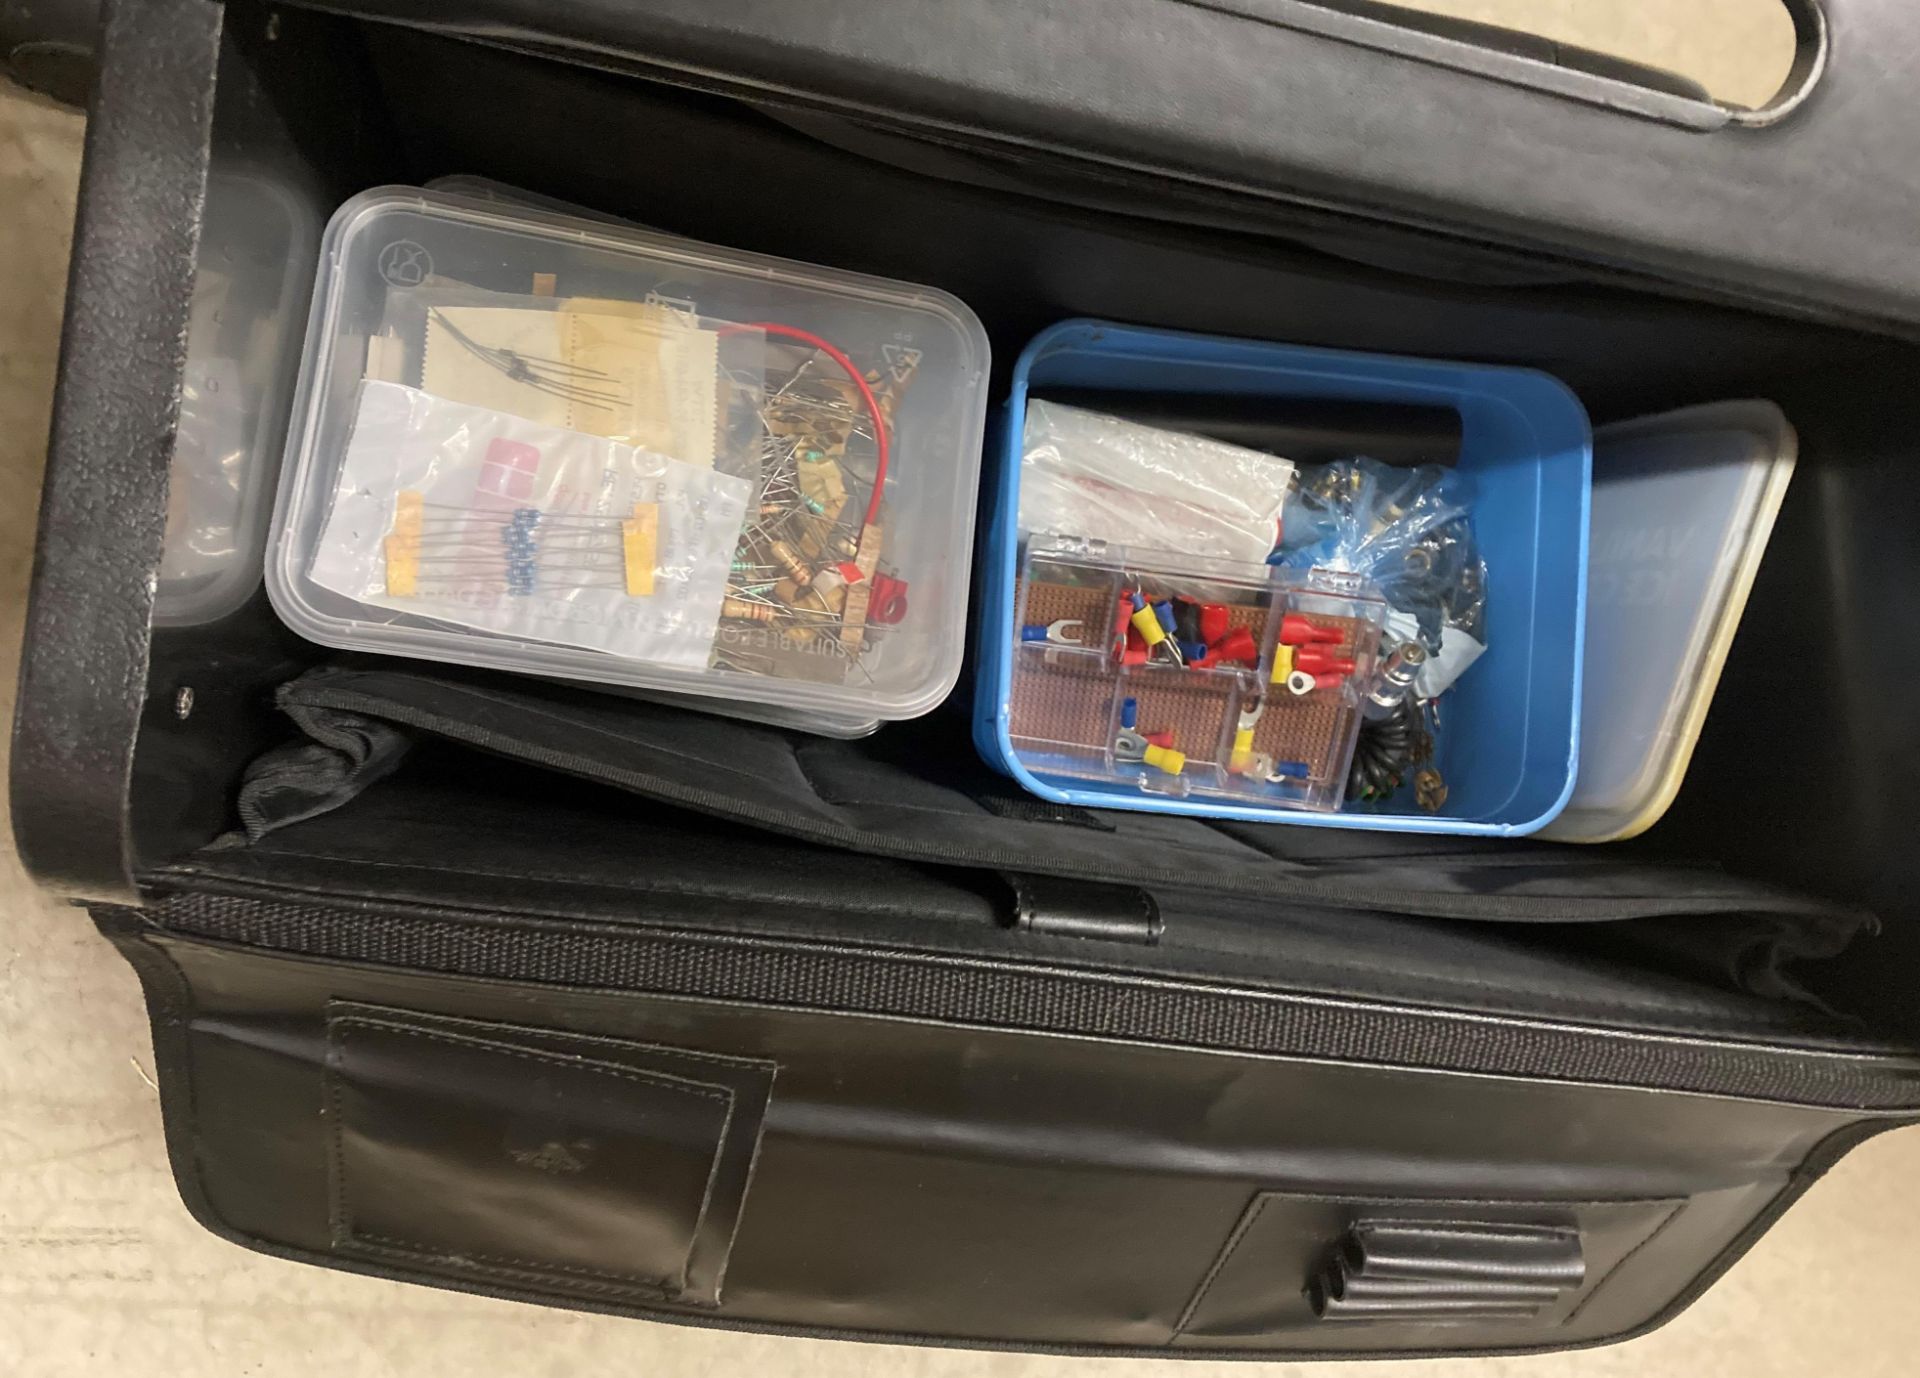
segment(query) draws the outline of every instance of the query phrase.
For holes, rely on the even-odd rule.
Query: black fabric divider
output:
[[[1147,947],[1019,929],[1012,886],[999,873],[911,863],[822,848],[656,803],[626,792],[429,739],[391,777],[335,811],[275,830],[252,845],[207,848],[143,876],[154,893],[221,894],[377,910],[404,929],[406,914],[453,913],[475,931],[545,933],[562,944],[578,931],[683,929],[734,940],[903,949],[972,961],[1034,962],[1266,991],[1394,1002],[1488,1014],[1576,1021],[1602,1027],[1858,1045],[1860,1030],[1797,1003],[1742,993],[1728,971],[1663,961],[1633,939],[1640,923],[1533,925],[1453,922],[1207,893],[1163,893],[1161,939]],[[252,945],[301,949],[299,934],[264,921],[244,938]],[[1678,925],[1688,932],[1717,920],[1696,917]]]
[[[614,785],[648,797],[821,844],[903,859],[1259,896],[1285,893],[1323,903],[1446,917],[1508,921],[1571,922],[1737,911],[1823,916],[1852,933],[1872,920],[1857,911],[1708,868],[1649,863],[1608,849],[1242,824],[1216,825],[1183,816],[1094,810],[1112,832],[989,808],[981,799],[1020,794],[1017,787],[979,764],[965,741],[909,723],[856,743],[807,737],[642,701],[453,672],[327,667],[283,686],[278,700],[310,729],[315,711],[357,714]]]
[[[359,719],[435,736],[788,837],[875,856],[942,865],[1129,883],[1161,893],[1212,893],[1429,918],[1547,924],[1667,920],[1644,941],[1665,962],[1709,967],[1747,988],[1769,994],[1795,993],[1783,969],[1792,961],[1830,956],[1876,923],[1868,913],[1701,866],[1663,865],[1612,849],[1261,825],[1212,825],[1189,817],[1094,811],[1099,827],[1006,805],[1021,792],[979,763],[954,723],[932,720],[895,726],[859,743],[810,738],[638,700],[436,667],[431,671],[348,665],[319,668],[281,688],[278,701],[309,734],[354,734]]]

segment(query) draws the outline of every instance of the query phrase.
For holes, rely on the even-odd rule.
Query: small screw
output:
[[[194,704],[194,690],[189,686],[183,686],[176,693],[174,700],[174,709],[176,716],[179,720],[184,721],[190,717]]]

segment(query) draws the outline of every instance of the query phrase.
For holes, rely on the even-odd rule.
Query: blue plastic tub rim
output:
[[[973,731],[976,747],[989,763],[1038,797],[1074,806],[1175,813],[1212,819],[1474,836],[1524,836],[1551,823],[1572,797],[1578,765],[1591,483],[1591,429],[1584,409],[1571,389],[1552,375],[1533,369],[1254,341],[1072,318],[1037,334],[1014,364],[1002,422],[1000,463],[984,466],[991,499],[979,569],[978,667]],[[1118,364],[1162,364],[1174,369],[1217,368],[1239,374],[1240,386],[1196,390],[1453,405],[1463,413],[1463,441],[1469,428],[1487,425],[1529,435],[1539,474],[1533,486],[1533,568],[1492,567],[1493,596],[1502,609],[1487,654],[1469,674],[1481,674],[1500,654],[1507,665],[1522,657],[1529,691],[1518,713],[1522,761],[1535,731],[1565,739],[1564,757],[1544,747],[1503,803],[1485,803],[1471,816],[1273,810],[1208,798],[1165,799],[1126,786],[1051,779],[1035,774],[1015,754],[1009,728],[1014,606],[1019,548],[1017,520],[1027,398],[1036,367],[1065,356],[1086,356],[1095,367],[1076,382],[1098,387],[1101,354]],[[1548,594],[1569,608],[1571,627],[1554,618],[1555,692],[1543,706],[1534,660],[1542,579],[1553,582]],[[1550,794],[1525,800],[1531,774],[1543,776]],[[1289,384],[1278,388],[1244,387],[1248,379]],[[1557,516],[1558,532],[1541,530],[1549,515]],[[1528,587],[1524,598],[1511,591],[1523,577]],[[1548,480],[1557,508],[1549,513]]]

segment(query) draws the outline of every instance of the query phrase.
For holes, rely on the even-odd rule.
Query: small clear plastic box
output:
[[[1386,607],[1372,586],[1355,576],[1315,570],[1310,574],[1119,547],[1087,539],[1034,536],[1021,565],[1007,713],[1013,765],[1037,779],[1081,781],[1176,812],[1189,799],[1216,799],[1256,809],[1330,811],[1341,807],[1366,695],[1373,688]]]
[[[171,469],[166,534],[155,588],[153,621],[160,626],[197,626],[225,618],[259,590],[273,484],[285,440],[286,404],[293,387],[310,271],[321,227],[301,187],[281,181],[262,168],[213,173],[208,177]]]
[[[988,343],[977,317],[959,300],[933,289],[694,243],[657,233],[459,194],[389,186],[364,193],[340,207],[327,228],[266,562],[267,586],[277,612],[295,632],[322,644],[601,684],[616,689],[692,696],[713,710],[851,736],[873,721],[912,718],[937,706],[958,679],[964,650],[971,548],[988,372]],[[744,526],[779,503],[806,502],[820,533],[808,562],[815,589],[880,576],[865,619],[828,607],[804,623],[769,591],[780,571],[729,577],[728,591],[762,600],[768,621],[721,618],[707,664],[669,663],[463,625],[426,600],[361,601],[315,581],[315,562],[368,382],[425,390],[426,334],[466,307],[539,311],[544,301],[557,310],[582,301],[603,312],[670,311],[717,336],[722,386],[712,467],[751,487]],[[799,459],[836,469],[839,527],[820,526],[818,488],[791,482],[780,496],[761,489],[777,466],[768,434],[740,430],[773,406],[840,410],[839,443],[815,442]],[[877,464],[873,423],[846,371],[809,341],[829,343],[862,377],[882,411],[890,455],[875,522],[863,521]],[[482,361],[526,373],[519,359],[481,338]],[[749,373],[757,389],[747,422],[730,385]]]

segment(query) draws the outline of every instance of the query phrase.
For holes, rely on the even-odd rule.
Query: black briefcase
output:
[[[1912,644],[1920,632],[1914,335],[1920,316],[1909,88],[1877,81],[1875,55],[1914,36],[1920,17],[1858,0],[1799,6],[1803,61],[1773,109],[1731,113],[1670,77],[1289,0],[915,1],[882,7],[622,0],[350,0],[313,9],[128,0],[110,7],[91,124],[13,760],[14,826],[35,874],[80,899],[140,974],[152,1015],[169,1150],[183,1197],[210,1230],[275,1255],[490,1294],[707,1325],[961,1345],[1227,1356],[1449,1353],[1575,1346],[1639,1333],[1684,1307],[1848,1148],[1920,1111]],[[183,589],[165,562],[170,466],[213,355],[234,356],[232,456],[271,487],[321,222],[356,190],[462,172],[697,237],[941,286],[980,313],[1000,361],[1063,316],[1548,367],[1604,422],[1731,395],[1773,398],[1799,428],[1802,459],[1682,793],[1663,824],[1636,842],[1588,848],[1235,824],[1054,806],[1023,795],[972,757],[962,703],[849,743],[509,677],[322,651],[275,621],[241,525],[232,570]]]

